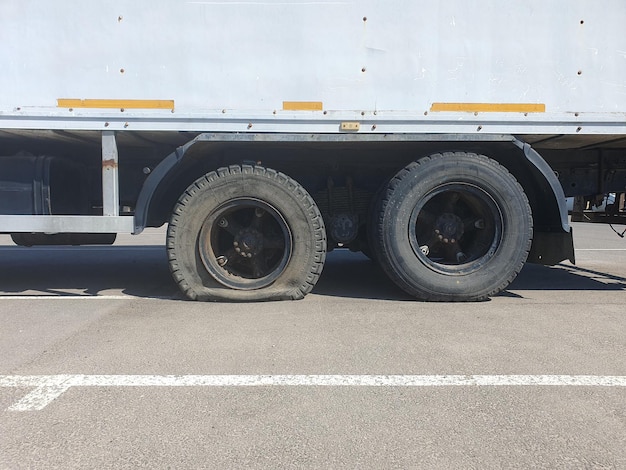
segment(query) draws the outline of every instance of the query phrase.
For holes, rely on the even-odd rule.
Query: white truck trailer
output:
[[[166,246],[173,277],[189,299],[238,300],[300,299],[312,289],[321,274],[327,251],[338,248],[362,251],[375,260],[396,284],[416,298],[437,301],[482,300],[506,288],[526,262],[549,264],[575,258],[565,196],[592,196],[626,190],[626,2],[622,0],[434,0],[106,0],[3,0],[0,4],[0,229],[20,245],[112,243],[117,233],[140,234],[144,228],[168,225]]]

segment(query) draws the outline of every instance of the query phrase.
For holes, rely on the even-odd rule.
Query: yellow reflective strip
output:
[[[544,113],[546,108],[545,104],[523,103],[433,103],[430,110],[432,112],[509,112],[532,113]]]
[[[131,109],[165,109],[174,110],[174,100],[145,100],[123,99],[57,99],[57,106],[63,108],[108,108]]]
[[[323,102],[314,102],[292,101],[283,101],[283,110],[288,111],[323,111]]]

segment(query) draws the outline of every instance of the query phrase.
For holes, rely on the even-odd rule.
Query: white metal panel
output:
[[[251,123],[256,132],[339,132],[339,120],[366,120],[360,132],[423,132],[626,133],[626,3],[622,0],[458,0],[436,1],[414,0],[232,0],[114,0],[91,2],[80,0],[3,0],[0,4],[0,64],[0,128],[43,128],[103,129],[107,122],[113,129],[246,131]],[[57,106],[60,98],[174,100],[175,109],[70,109]],[[433,103],[545,104],[545,113],[506,112],[502,113],[432,112]],[[283,101],[321,102],[324,111],[283,111]]]

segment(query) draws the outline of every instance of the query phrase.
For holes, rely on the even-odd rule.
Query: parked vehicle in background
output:
[[[606,212],[608,206],[613,206],[616,202],[616,193],[610,193],[606,195],[601,195],[595,196],[586,201],[583,197],[583,201],[585,201],[584,208],[586,210],[590,210],[594,212]],[[567,208],[570,213],[573,211],[575,197],[571,197],[567,199]]]

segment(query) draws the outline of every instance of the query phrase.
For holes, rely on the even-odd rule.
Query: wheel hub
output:
[[[434,232],[440,241],[446,244],[454,244],[464,235],[464,225],[462,219],[456,215],[451,213],[444,213],[438,217],[434,225]]]
[[[248,228],[240,231],[235,238],[233,242],[233,246],[236,252],[241,256],[246,258],[250,258],[259,254],[263,249],[263,235],[257,230]]]

